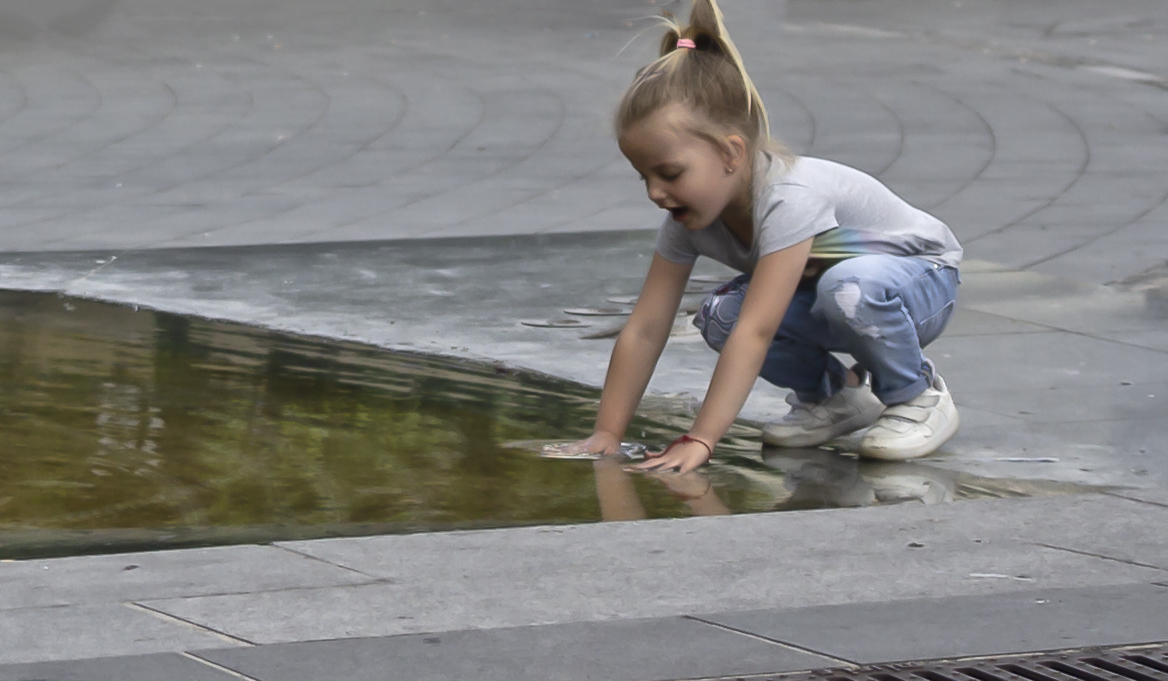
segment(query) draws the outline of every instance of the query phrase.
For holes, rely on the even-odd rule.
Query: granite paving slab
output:
[[[297,587],[332,586],[373,582],[374,578],[271,546],[237,546],[36,560],[0,562],[0,610],[118,602],[127,600],[201,594],[248,593]]]
[[[121,656],[148,653],[174,652],[195,648],[243,645],[238,641],[175,619],[125,604],[104,603],[95,605],[21,609],[0,611],[0,664]]]
[[[451,679],[559,681],[651,681],[668,678],[694,678],[728,674],[746,675],[833,666],[839,661],[753,637],[743,636],[684,617],[597,623],[581,623],[473,631],[457,631],[389,637],[270,645],[244,650],[196,651],[197,655],[260,681],[306,681],[331,678],[359,681],[389,679]]]
[[[960,395],[962,405],[1010,416],[1026,421],[1067,422],[1156,419],[1168,415],[1168,382],[1132,376],[1135,380],[1112,381],[1110,385],[1054,385],[1012,388],[1007,386],[970,391]]]
[[[179,654],[162,653],[121,657],[50,662],[41,662],[11,665],[0,665],[0,681],[231,681],[239,676],[218,670],[204,663]]]
[[[732,613],[702,616],[702,620],[864,664],[911,660],[987,656],[1031,651],[1168,641],[1168,588],[1152,584],[1131,584],[1087,589],[1038,590],[996,595],[907,600],[888,603]]]
[[[976,336],[1027,333],[1050,333],[1055,330],[1049,327],[977,310],[963,305],[964,301],[959,299],[959,304],[944,331],[944,337]]]
[[[1056,548],[1119,562],[1153,567],[1164,574],[1154,578],[1168,577],[1168,542],[1163,533],[1164,524],[1168,521],[1168,506],[1138,500],[1156,497],[1160,490],[1141,490],[1119,489],[1108,495],[1085,495],[1068,498],[1065,509],[1085,521],[1077,524],[1066,524],[1059,522],[1021,523],[1010,530],[1009,536],[1032,545]],[[964,535],[977,533],[975,528],[983,524],[980,519],[965,515],[953,515],[949,530]]]
[[[1163,578],[1164,571],[1064,546],[1066,537],[1142,523],[1150,529],[1164,523],[1164,508],[1096,495],[967,502],[954,505],[908,505],[859,509],[724,517],[295,542],[283,546],[384,579],[384,584],[141,601],[144,606],[256,643],[401,634],[419,632],[682,615],[729,610],[863,602],[1153,581]],[[919,478],[880,480],[881,485],[919,484]],[[1124,514],[1123,521],[1107,521],[1109,515]]]
[[[1161,488],[1144,488],[1140,489],[1123,489],[1112,492],[1114,495],[1130,499],[1138,500],[1147,503],[1168,507],[1168,490]]]
[[[1019,415],[1010,422],[995,422],[982,418],[964,423],[959,437],[946,444],[946,455],[931,460],[932,465],[963,470],[982,476],[1012,479],[1058,479],[1082,484],[1138,488],[1163,486],[1168,480],[1160,466],[1162,462],[1163,418],[1036,422],[1023,421]],[[1027,459],[1039,461],[1026,464]]]

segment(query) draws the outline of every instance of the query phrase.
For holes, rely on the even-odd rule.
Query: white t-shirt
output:
[[[761,257],[814,237],[810,258],[837,260],[868,254],[881,253],[899,256],[917,256],[942,266],[958,267],[964,252],[952,231],[941,220],[908,204],[872,176],[843,164],[811,157],[799,157],[791,167],[772,161],[763,153],[757,166],[765,178],[756,184],[754,206],[754,235],[751,248],[746,248],[719,219],[703,230],[691,231],[668,216],[658,231],[657,250],[665,259],[681,264],[691,264],[702,254],[741,272],[751,273]]]

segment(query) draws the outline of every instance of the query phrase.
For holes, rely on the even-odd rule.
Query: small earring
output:
[[[734,173],[735,172],[735,168],[731,167],[727,167],[724,169],[726,175],[730,175]]]

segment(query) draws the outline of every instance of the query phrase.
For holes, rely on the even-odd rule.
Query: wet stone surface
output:
[[[0,556],[11,557],[443,529],[855,506],[912,501],[939,503],[972,496],[1008,496],[1075,491],[1075,485],[1017,483],[976,477],[917,464],[869,464],[825,450],[766,450],[760,460],[754,431],[739,425],[719,450],[718,462],[696,475],[632,475],[617,461],[550,461],[537,456],[543,442],[585,437],[595,416],[598,391],[572,383],[485,364],[400,353],[349,342],[327,340],[45,293],[2,292],[0,301],[0,427],[6,435],[5,454],[0,460]],[[654,447],[666,442],[688,417],[663,403],[649,403],[630,429],[631,436]]]

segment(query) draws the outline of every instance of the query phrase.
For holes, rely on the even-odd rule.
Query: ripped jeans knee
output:
[[[882,331],[881,327],[875,323],[874,315],[869,314],[873,305],[880,305],[883,301],[875,300],[871,292],[866,291],[861,279],[857,276],[831,277],[825,276],[819,283],[816,302],[812,312],[820,315],[839,328],[846,328],[856,335],[871,338],[880,338]]]
[[[698,328],[709,347],[718,352],[722,350],[739,317],[741,306],[749,284],[749,275],[740,275],[711,293],[698,311],[693,321],[694,326]]]

